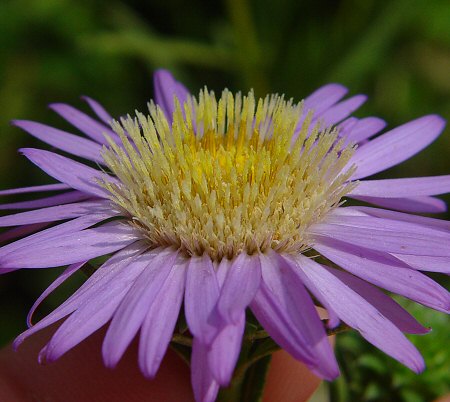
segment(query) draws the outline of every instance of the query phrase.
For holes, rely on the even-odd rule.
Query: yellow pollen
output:
[[[250,254],[270,248],[286,252],[302,252],[311,246],[308,228],[322,219],[356,185],[348,181],[352,170],[341,173],[353,153],[353,146],[343,148],[343,141],[338,141],[338,132],[331,128],[319,131],[319,125],[311,126],[311,112],[304,118],[295,143],[292,139],[302,113],[302,103],[296,104],[277,95],[271,95],[257,101],[251,91],[246,97],[224,90],[219,100],[205,88],[197,99],[193,97],[182,105],[176,100],[176,108],[170,122],[159,107],[150,102],[148,117],[138,112],[135,118],[129,117],[113,124],[114,131],[121,137],[122,145],[117,145],[111,139],[103,154],[106,164],[119,180],[119,184],[101,183],[109,191],[111,200],[121,208],[132,224],[139,228],[152,246],[175,246],[190,255],[207,253],[214,261],[232,257],[243,251]]]

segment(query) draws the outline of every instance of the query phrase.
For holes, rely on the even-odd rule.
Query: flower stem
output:
[[[249,368],[246,374],[241,393],[241,401],[252,402],[261,402],[268,371],[270,366],[271,359],[271,355],[269,355],[261,359]]]
[[[252,365],[243,373],[234,378],[230,386],[221,390],[217,400],[219,402],[261,402],[267,374],[270,365],[271,357],[270,355],[260,359],[256,363]]]

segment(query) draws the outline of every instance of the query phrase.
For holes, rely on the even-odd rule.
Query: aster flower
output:
[[[340,372],[315,305],[320,303],[329,312],[328,328],[334,328],[342,322],[360,332],[366,340],[418,373],[424,368],[423,358],[403,333],[423,334],[429,331],[379,288],[382,288],[439,311],[449,312],[450,298],[447,291],[420,271],[450,273],[450,224],[446,221],[410,214],[442,212],[446,204],[433,196],[450,191],[450,176],[361,180],[403,162],[430,144],[443,131],[444,119],[434,115],[422,117],[377,136],[386,125],[381,119],[348,117],[366,100],[361,94],[342,101],[347,89],[337,83],[323,86],[298,104],[274,94],[257,100],[252,92],[245,96],[224,90],[219,97],[205,89],[195,98],[165,70],[155,73],[155,102],[150,102],[148,116],[141,113],[115,121],[98,102],[85,97],[97,120],[65,104],[51,104],[52,109],[83,133],[83,137],[30,121],[13,121],[14,125],[58,149],[96,164],[96,168],[56,153],[39,149],[24,148],[20,152],[59,183],[0,192],[1,195],[50,191],[61,192],[47,198],[2,205],[0,209],[24,209],[29,210],[0,218],[0,226],[17,226],[1,235],[3,241],[15,240],[0,249],[0,274],[23,268],[47,268],[68,265],[67,269],[39,298],[28,315],[30,328],[15,340],[16,347],[34,332],[66,318],[39,355],[40,360],[53,361],[109,322],[102,350],[105,365],[114,368],[139,330],[139,365],[145,377],[154,377],[172,338],[183,302],[186,321],[193,339],[191,365],[193,390],[197,401],[215,401],[220,386],[229,385],[240,352],[248,308],[272,339],[319,376],[332,381]],[[110,256],[69,299],[35,325],[31,325],[31,314],[48,294],[93,258]],[[347,197],[377,206],[344,206]]]

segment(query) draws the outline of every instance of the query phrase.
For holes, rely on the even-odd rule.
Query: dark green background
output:
[[[376,115],[386,119],[391,127],[428,113],[438,113],[448,119],[450,115],[450,5],[448,0],[402,0],[388,1],[360,0],[307,2],[295,0],[226,1],[174,0],[157,1],[1,0],[0,8],[0,188],[46,183],[51,180],[17,154],[16,149],[25,146],[45,146],[8,124],[14,118],[37,120],[62,128],[70,127],[46,107],[48,103],[58,101],[71,103],[86,110],[78,96],[84,94],[99,99],[115,117],[138,109],[145,110],[147,100],[152,96],[152,71],[159,67],[168,68],[194,92],[204,85],[219,91],[224,87],[246,91],[253,87],[258,95],[277,91],[299,100],[320,85],[334,81],[347,85],[353,94],[360,92],[370,95],[369,102],[358,111],[357,116]],[[411,311],[426,325],[433,325],[434,331],[425,337],[413,337],[425,355],[429,370],[417,377],[352,334],[339,336],[337,349],[344,375],[331,389],[332,401],[427,401],[450,390],[450,359],[447,316],[409,305]],[[26,313],[33,301],[60,271],[60,269],[15,272],[0,278],[0,344],[4,344],[24,329]],[[450,130],[447,130],[435,143],[415,158],[392,170],[385,177],[420,176],[449,173]],[[49,311],[83,280],[81,274],[44,303],[38,316]]]

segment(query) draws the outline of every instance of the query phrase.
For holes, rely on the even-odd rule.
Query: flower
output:
[[[418,373],[425,367],[422,357],[402,333],[425,334],[427,330],[379,288],[401,295],[438,311],[449,312],[449,292],[419,271],[450,273],[449,222],[411,214],[445,210],[443,202],[433,196],[450,191],[450,176],[360,180],[401,163],[430,144],[443,131],[444,119],[434,115],[422,117],[377,136],[386,124],[381,119],[348,117],[366,100],[361,94],[342,101],[347,89],[335,83],[322,87],[298,104],[274,94],[257,100],[252,92],[245,96],[224,90],[218,98],[205,88],[196,99],[167,72],[162,70],[155,73],[155,102],[149,103],[149,116],[140,113],[115,121],[95,100],[85,98],[98,120],[62,103],[50,107],[89,138],[84,138],[32,121],[13,121],[15,125],[56,148],[99,165],[97,169],[50,151],[26,148],[20,152],[60,183],[5,191],[0,194],[63,190],[60,194],[36,200],[3,205],[2,209],[30,209],[0,218],[0,226],[19,226],[3,234],[3,239],[18,239],[0,248],[0,274],[23,268],[43,268],[70,265],[36,302],[29,315],[30,328],[15,340],[16,347],[28,336],[53,323],[66,318],[39,355],[40,360],[53,361],[110,321],[102,349],[105,365],[114,368],[139,330],[139,365],[145,377],[154,378],[173,334],[183,301],[186,320],[193,339],[191,360],[193,389],[197,401],[214,401],[220,386],[228,385],[239,355],[248,306],[260,324],[278,344],[320,376],[332,381],[340,372],[311,295],[328,311],[330,329],[343,322],[359,331],[365,339]],[[112,254],[68,300],[32,327],[31,315],[43,298],[93,258]],[[343,199],[350,198],[383,207],[345,206]]]

